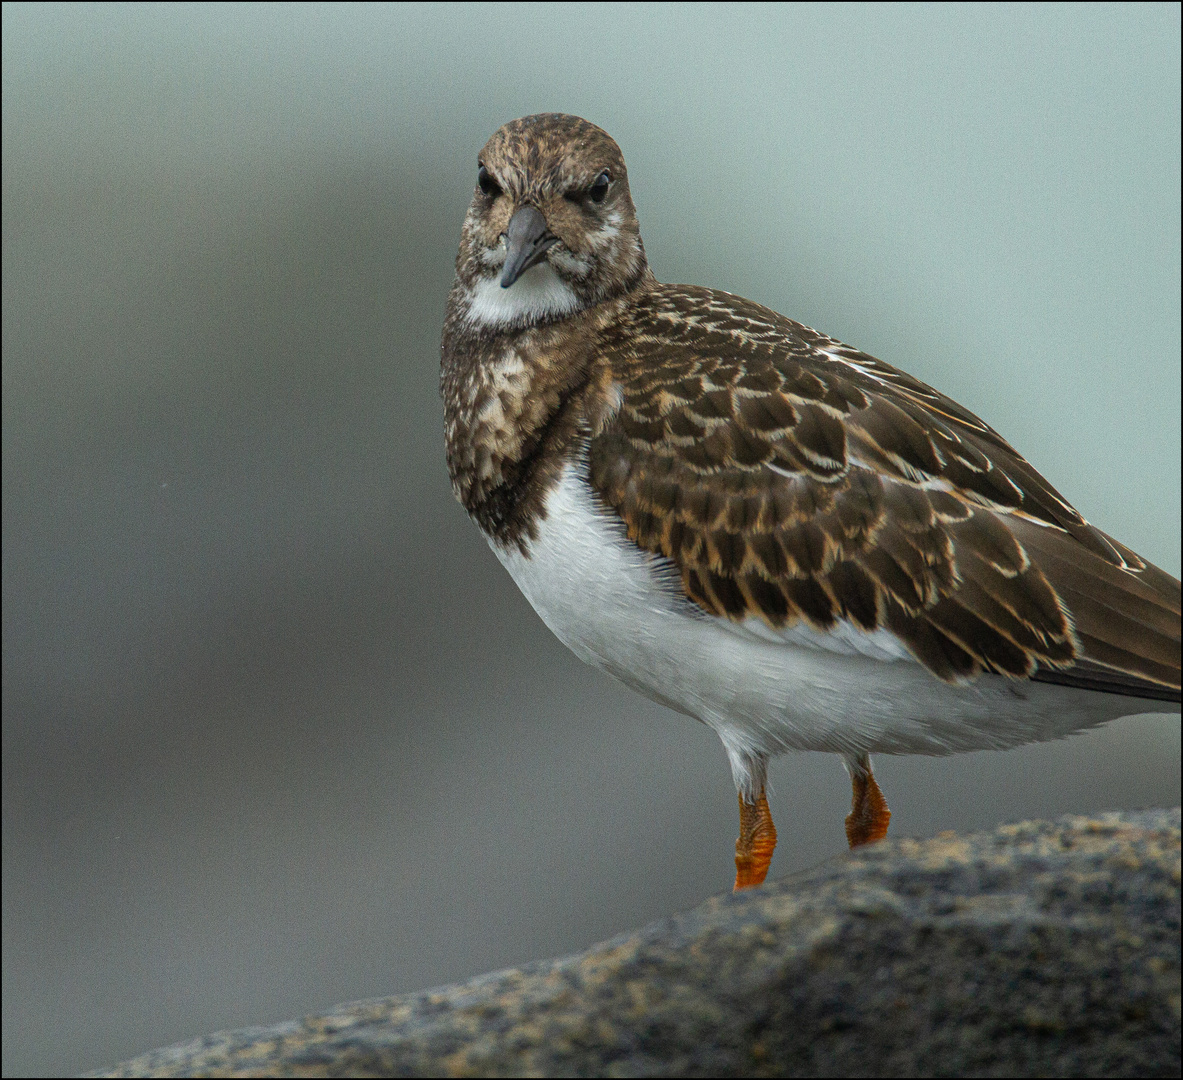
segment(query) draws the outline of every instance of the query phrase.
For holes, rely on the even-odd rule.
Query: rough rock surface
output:
[[[100,1076],[598,1076],[1037,1075],[1178,1076],[1180,1067],[1180,813],[1177,809],[1013,824],[991,833],[886,842],[748,893],[718,897],[693,910],[571,956],[420,993],[360,1002],[286,1024],[216,1034],[142,1055]]]

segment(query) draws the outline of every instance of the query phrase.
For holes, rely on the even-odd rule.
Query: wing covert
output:
[[[1134,589],[1108,588],[1109,614],[1144,591],[1155,595],[1174,582],[1174,689],[1178,693],[1178,583],[1089,525],[1005,440],[971,413],[909,376],[750,302],[707,289],[655,290],[627,334],[604,340],[605,355],[621,390],[618,415],[590,442],[590,479],[597,493],[622,519],[635,543],[677,565],[686,594],[706,612],[738,622],[754,615],[776,630],[802,623],[825,632],[841,620],[867,632],[888,628],[933,673],[949,681],[970,678],[984,671],[1029,678],[1101,662],[1112,677],[1163,686],[1171,680],[1170,620],[1146,633],[1106,641],[1089,590],[1101,574],[1138,582]],[[1073,560],[1101,568],[1072,576]]]

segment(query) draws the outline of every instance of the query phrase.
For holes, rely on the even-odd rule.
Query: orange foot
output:
[[[777,836],[764,790],[762,788],[755,804],[745,801],[743,794],[739,794],[740,824],[740,834],[736,844],[736,876],[734,890],[738,890],[760,885],[765,879],[777,841]]]
[[[885,799],[873,776],[869,755],[860,755],[856,762],[849,762],[851,775],[853,796],[851,812],[845,819],[846,834],[851,848],[879,841],[886,837],[891,814]]]

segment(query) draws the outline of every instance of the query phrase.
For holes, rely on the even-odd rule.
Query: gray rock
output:
[[[98,1076],[446,1076],[1035,1075],[1178,1076],[1180,1067],[1180,811],[1175,809],[1009,825],[990,833],[885,842],[760,889],[716,898],[695,909],[573,955],[435,990],[350,1004],[299,1021],[217,1034],[142,1055]]]

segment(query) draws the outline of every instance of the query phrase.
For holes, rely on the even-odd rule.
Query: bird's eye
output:
[[[588,197],[595,203],[602,203],[606,196],[611,182],[611,174],[605,169],[596,179],[588,190]]]
[[[484,165],[480,164],[478,171],[478,185],[482,193],[487,197],[494,198],[500,194],[502,189]]]

